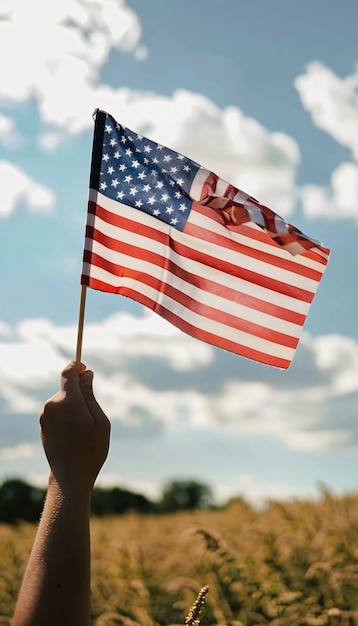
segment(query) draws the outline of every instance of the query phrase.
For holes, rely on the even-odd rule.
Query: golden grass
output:
[[[334,499],[327,491],[318,502],[293,501],[284,503],[271,502],[264,511],[255,511],[241,501],[233,502],[223,510],[155,516],[141,516],[134,513],[119,517],[92,519],[92,626],[183,626],[187,614],[202,587],[208,585],[209,589],[200,618],[200,626],[257,626],[267,624],[275,626],[358,626],[358,496],[350,495]],[[0,525],[0,624],[10,624],[16,597],[36,529],[34,525],[24,524],[16,528]]]

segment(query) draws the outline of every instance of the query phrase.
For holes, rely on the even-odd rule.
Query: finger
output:
[[[109,421],[107,417],[101,408],[94,396],[92,382],[93,384],[93,371],[87,370],[80,376],[79,383],[80,389],[84,400],[96,424],[100,423],[109,425]]]
[[[79,389],[79,374],[76,363],[75,361],[70,361],[61,372],[61,391],[68,393],[78,393]],[[80,373],[86,369],[85,365],[81,363],[80,369]]]

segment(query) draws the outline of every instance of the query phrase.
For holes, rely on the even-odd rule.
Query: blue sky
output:
[[[0,66],[0,249],[1,277],[0,344],[0,479],[16,475],[43,484],[48,469],[39,442],[38,415],[44,401],[57,390],[60,370],[74,355],[80,290],[79,286],[93,128],[92,113],[96,106],[107,110],[123,124],[183,153],[262,201],[290,222],[331,249],[331,259],[309,313],[294,361],[288,372],[271,369],[224,352],[190,338],[130,300],[92,291],[88,293],[82,360],[95,371],[95,393],[113,423],[111,451],[100,478],[103,484],[122,484],[155,496],[166,480],[188,476],[211,484],[219,500],[238,494],[256,502],[268,497],[313,496],[322,482],[336,492],[355,490],[358,465],[358,392],[357,269],[358,263],[358,44],[356,34],[358,7],[353,0],[290,3],[285,0],[223,0],[219,5],[210,0],[102,1],[87,0],[52,3],[5,0],[0,7],[0,58],[9,60]]]

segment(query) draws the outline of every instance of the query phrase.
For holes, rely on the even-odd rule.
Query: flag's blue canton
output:
[[[103,194],[112,199],[145,212],[163,221],[179,230],[183,230],[190,213],[192,202],[189,196],[190,188],[195,175],[200,166],[186,157],[131,131],[127,128],[117,123],[111,116],[107,114],[104,130],[102,154],[102,161],[99,190]]]

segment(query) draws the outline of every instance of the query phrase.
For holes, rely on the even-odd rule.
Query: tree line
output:
[[[91,515],[96,516],[118,515],[131,511],[135,511],[145,514],[158,514],[189,510],[214,508],[213,494],[209,486],[195,480],[173,480],[164,485],[160,498],[155,501],[142,494],[134,492],[119,486],[110,488],[94,487],[91,503]],[[46,489],[34,486],[21,479],[13,478],[5,481],[0,485],[0,522],[14,524],[21,520],[31,522],[39,521],[46,495]]]

